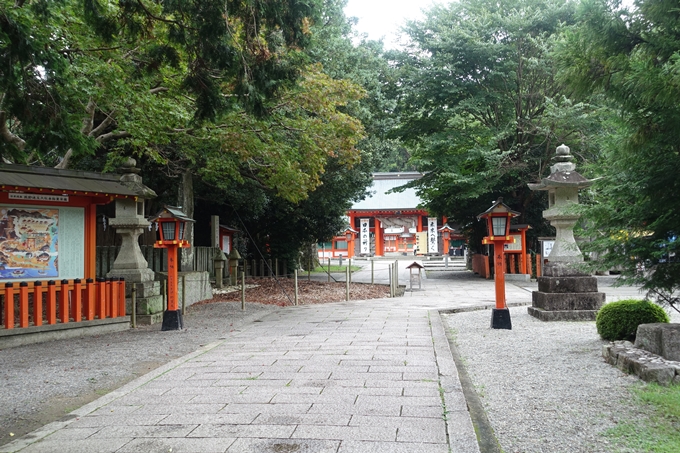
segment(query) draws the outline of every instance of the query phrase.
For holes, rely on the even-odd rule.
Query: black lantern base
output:
[[[166,310],[163,314],[162,331],[179,330],[183,329],[183,320],[181,310]]]
[[[492,308],[491,329],[502,329],[511,330],[512,328],[510,313],[508,308],[500,309]]]

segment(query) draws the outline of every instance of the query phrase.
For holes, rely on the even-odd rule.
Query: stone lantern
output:
[[[119,198],[115,200],[115,218],[109,219],[109,225],[114,228],[121,237],[121,247],[111,269],[107,276],[124,277],[126,282],[145,282],[154,280],[154,273],[148,266],[139,246],[138,238],[151,223],[144,216],[144,204],[146,199],[156,198],[156,193],[143,184],[139,169],[135,168],[136,162],[133,158],[128,158],[120,168],[122,175],[120,179],[122,184],[136,193],[137,197]]]
[[[152,324],[161,320],[163,309],[163,297],[160,292],[160,283],[156,281],[154,272],[149,268],[148,264],[141,251],[138,240],[145,228],[149,228],[150,223],[144,216],[144,204],[146,200],[156,197],[156,193],[142,183],[139,169],[135,168],[136,162],[133,158],[128,158],[119,169],[122,174],[120,178],[121,184],[132,190],[138,196],[134,197],[116,199],[115,210],[115,218],[109,219],[109,225],[114,228],[121,237],[121,248],[107,277],[123,277],[128,284],[125,289],[129,298],[134,283],[137,291],[137,321],[142,324]],[[128,305],[128,313],[133,308]]]
[[[605,301],[605,294],[597,292],[597,279],[581,271],[578,265],[583,262],[583,256],[574,238],[573,229],[580,216],[574,209],[578,202],[578,190],[590,186],[593,181],[587,179],[575,171],[576,166],[568,146],[562,145],[556,149],[555,164],[551,166],[551,174],[539,183],[528,185],[531,190],[541,190],[548,191],[549,205],[547,210],[543,211],[543,216],[556,228],[556,238],[548,261],[543,267],[543,277],[538,277],[538,290],[532,293],[532,307],[529,307],[529,314],[543,320],[594,320],[597,311]]]

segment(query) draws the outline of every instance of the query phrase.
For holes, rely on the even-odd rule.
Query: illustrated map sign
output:
[[[59,277],[58,266],[59,209],[0,206],[0,279],[18,279]]]

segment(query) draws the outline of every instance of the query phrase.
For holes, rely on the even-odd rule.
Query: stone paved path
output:
[[[168,364],[71,413],[70,420],[54,423],[0,448],[0,452],[95,452],[360,453],[462,453],[479,451],[445,333],[437,310],[494,304],[494,283],[465,273],[446,273],[423,281],[423,291],[405,293],[405,297],[285,308],[266,316],[241,331]],[[530,291],[513,285],[507,285],[508,303],[530,303]],[[356,274],[355,281],[371,279],[366,270]],[[404,283],[408,274],[401,262],[400,282]]]

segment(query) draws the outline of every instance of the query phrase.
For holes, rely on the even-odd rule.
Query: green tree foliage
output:
[[[603,178],[596,187],[594,201],[585,214],[591,222],[590,236],[595,240],[589,248],[600,253],[599,266],[620,269],[625,276],[667,296],[680,288],[680,180],[677,176],[680,169],[680,106],[677,101],[680,97],[680,11],[675,0],[639,0],[631,10],[619,9],[619,5],[597,0],[586,0],[579,9],[580,25],[567,32],[559,51],[560,77],[584,97],[599,93],[619,109],[621,121],[626,128],[610,142],[600,171]]]
[[[565,142],[583,159],[590,159],[594,152],[587,137],[597,126],[597,111],[587,104],[572,102],[554,78],[555,66],[550,53],[559,32],[566,25],[574,22],[574,3],[562,0],[502,1],[478,0],[462,0],[446,6],[436,6],[428,12],[425,21],[410,23],[406,31],[412,43],[406,52],[393,56],[400,73],[397,83],[400,121],[399,136],[414,148],[412,160],[425,176],[414,184],[432,212],[444,215],[473,229],[476,236],[484,235],[484,226],[475,219],[499,196],[522,214],[519,222],[532,224],[534,234],[543,235],[547,233],[540,213],[545,205],[541,195],[530,191],[526,184],[546,176],[556,147]]]

